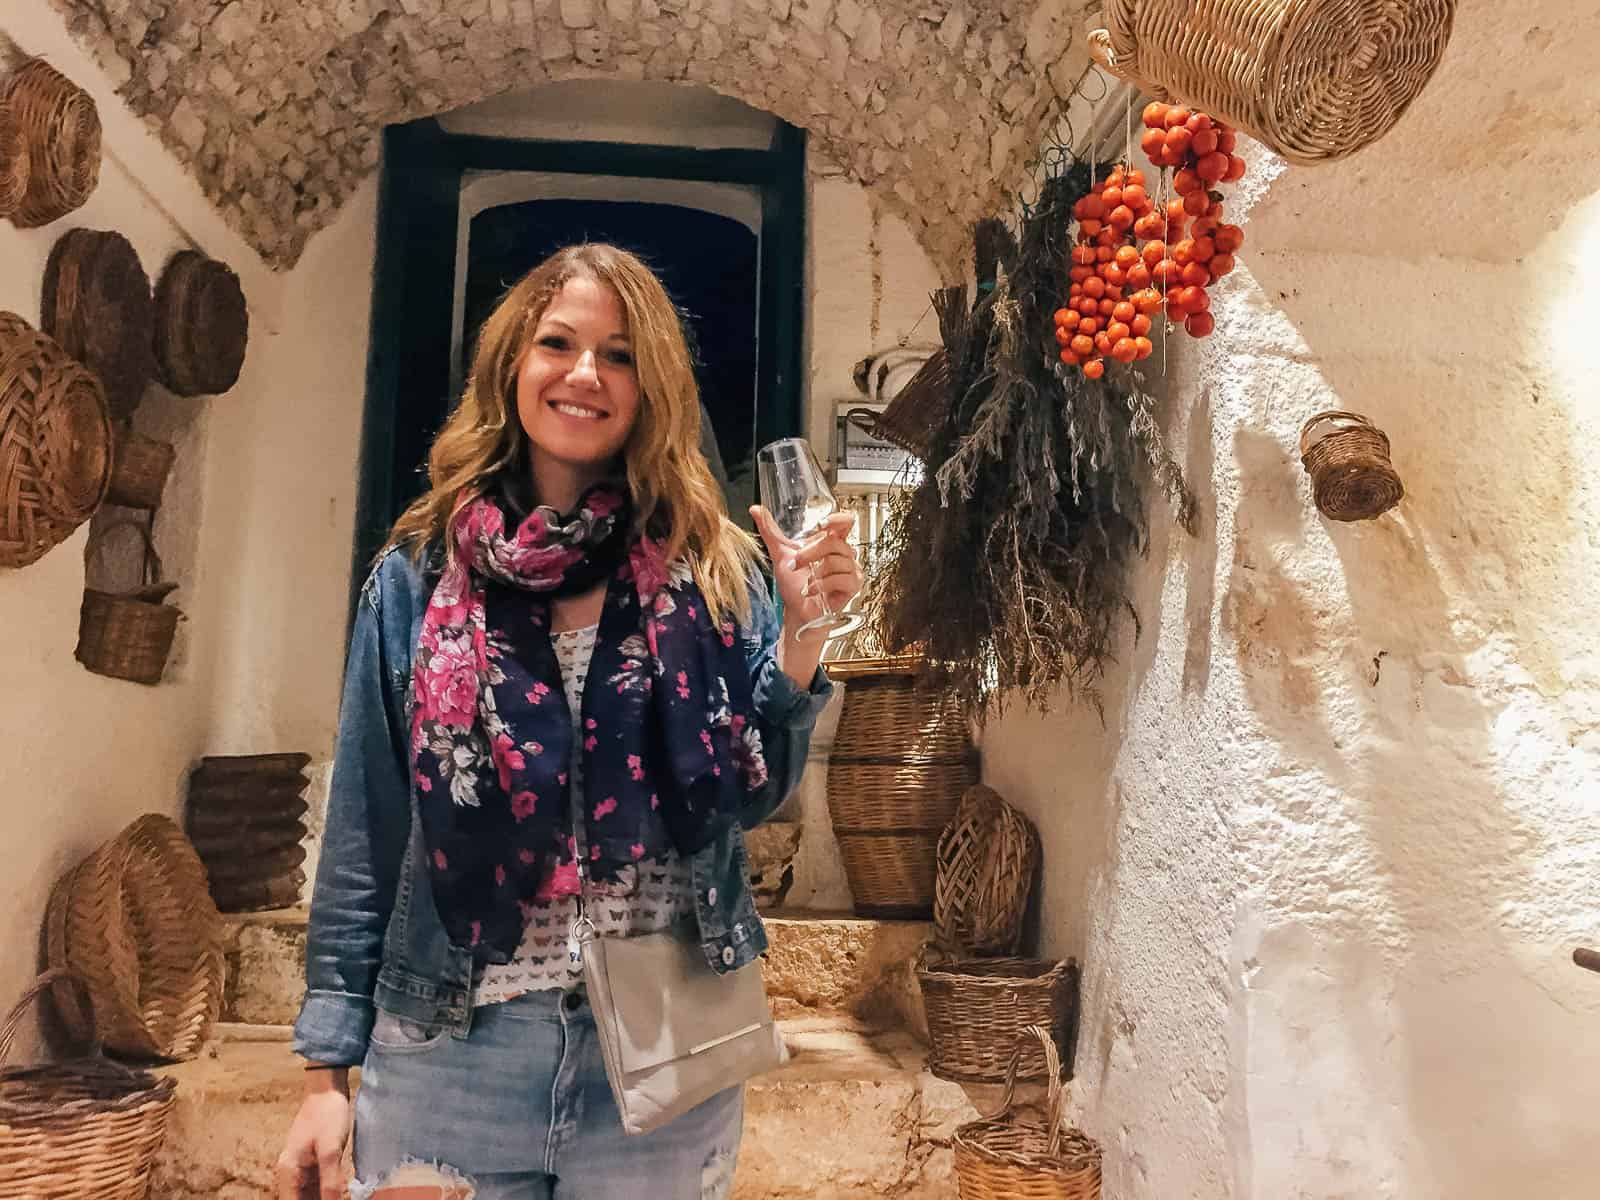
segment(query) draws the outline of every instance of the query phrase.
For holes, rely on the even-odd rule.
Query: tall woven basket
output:
[[[77,1059],[32,1067],[5,1067],[0,1072],[0,1200],[146,1200],[152,1165],[162,1143],[175,1094],[175,1081],[120,1065],[100,1055],[100,1043],[90,1034],[86,1053]],[[7,1060],[24,1012],[47,989],[77,984],[76,1002],[89,1011],[88,991],[68,972],[53,968],[39,977],[12,1010],[0,1031],[0,1064]]]
[[[110,1049],[134,1058],[180,1060],[194,1057],[220,1012],[223,980],[223,932],[220,916],[207,890],[206,873],[193,847],[173,820],[157,814],[146,814],[62,877],[53,890],[46,918],[47,952],[51,966],[67,968],[86,983],[95,1002],[93,1015],[81,1009],[71,989],[57,988],[55,1001],[66,1026],[82,1038],[96,1031]]]
[[[1160,100],[1178,99],[1245,131],[1292,163],[1314,164],[1346,157],[1385,136],[1423,89],[1441,60],[1452,31],[1456,0],[1104,0],[1105,28],[1090,35],[1090,51],[1100,64]]]
[[[902,658],[829,663],[829,674],[848,683],[828,768],[827,792],[832,822],[858,914],[880,918],[925,919],[932,915],[936,881],[936,854],[939,835],[954,816],[963,793],[979,779],[979,759],[965,715],[948,691],[923,685],[917,676],[920,659]]]
[[[1001,1111],[992,1117],[960,1125],[951,1140],[961,1200],[1099,1200],[1101,1193],[1101,1152],[1098,1145],[1081,1132],[1066,1127],[1064,1110],[1065,1092],[1056,1045],[1047,1027],[1027,1026],[1011,1063],[1021,1062],[1023,1046],[1036,1040],[1046,1064],[1047,1085],[1046,1120],[1042,1126],[1015,1120],[1013,1104],[1018,1074],[1015,1069],[1008,1071]]]

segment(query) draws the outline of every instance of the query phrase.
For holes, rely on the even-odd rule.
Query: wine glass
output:
[[[762,447],[758,452],[757,463],[761,500],[784,535],[801,543],[812,536],[836,509],[837,503],[807,441],[801,438],[785,438]],[[795,635],[801,638],[839,636],[857,628],[863,619],[859,614],[839,612],[831,608],[818,583],[816,563],[811,564],[811,577],[823,609],[822,614],[802,626]]]

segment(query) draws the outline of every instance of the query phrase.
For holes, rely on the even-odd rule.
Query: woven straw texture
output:
[[[1042,1025],[1070,1046],[1076,1033],[1077,969],[1074,960],[1050,961],[1020,958],[971,958],[918,966],[917,976],[923,996],[930,1035],[929,1069],[938,1077],[958,1082],[1003,1082],[1023,1032],[1028,1025]],[[1036,1080],[1046,1075],[1046,1058],[1040,1046],[1023,1046],[1017,1077]]]
[[[1012,1063],[1019,1061],[1023,1047],[1037,1041],[1046,1061],[1047,1080],[1046,1121],[1042,1126],[1015,1121],[1012,1108],[1018,1074],[1010,1070],[1001,1110],[996,1116],[961,1125],[953,1135],[954,1164],[961,1200],[1098,1200],[1101,1195],[1101,1151],[1097,1144],[1082,1133],[1065,1125],[1064,1107],[1065,1091],[1056,1043],[1046,1027],[1035,1025],[1025,1028]]]
[[[1021,944],[1023,920],[1041,855],[1039,836],[1031,822],[989,787],[979,784],[965,791],[955,817],[942,833],[938,842],[934,909],[935,937],[939,946],[950,953],[973,956],[1017,954]]]
[[[231,389],[239,377],[248,341],[248,309],[238,278],[228,266],[194,251],[182,251],[169,262],[157,287],[155,351],[162,380],[176,394],[187,396],[222,394]]]
[[[80,629],[75,658],[94,673],[148,685],[160,683],[182,614],[179,609],[163,602],[178,585],[161,581],[162,567],[148,528],[134,518],[107,523],[93,534],[87,554],[92,559],[116,529],[131,527],[138,531],[144,543],[143,585],[122,593],[85,587],[80,614]]]
[[[110,1049],[140,1059],[186,1059],[194,1057],[220,1012],[223,978],[222,923],[208,890],[204,867],[182,830],[166,816],[147,813],[61,878],[53,891],[47,915],[47,947],[51,966],[67,967],[89,985],[94,1005],[93,1025]],[[55,1001],[66,1025],[81,1039],[90,1036],[91,1020],[69,990],[57,988]]]
[[[175,459],[176,449],[169,443],[142,435],[124,426],[113,431],[113,463],[107,501],[122,506],[153,511],[160,506],[166,483]]]
[[[94,371],[105,390],[107,406],[113,421],[125,421],[134,413],[155,373],[154,350],[154,304],[150,282],[130,241],[116,232],[75,229],[62,236],[54,245],[46,266],[42,292],[42,326],[70,355]]]
[[[91,373],[70,358],[53,340],[37,332],[15,314],[0,312],[0,566],[19,567],[33,563],[66,538],[99,507],[108,490],[111,468],[111,428],[100,384]]]
[[[1313,164],[1343,158],[1371,144],[1390,130],[1427,83],[1441,59],[1452,31],[1456,0],[1104,0],[1105,28],[1090,37],[1091,52],[1100,63],[1159,99],[1177,99],[1244,130],[1292,163]]]
[[[9,215],[12,222],[23,229],[46,225],[82,206],[97,187],[101,161],[101,126],[97,108],[89,95],[44,61],[33,58],[15,72],[0,87],[0,104],[8,109],[20,127],[28,158],[28,175],[25,193]]]
[[[828,768],[827,791],[832,822],[858,913],[865,916],[922,919],[933,914],[936,852],[939,835],[953,818],[963,793],[979,779],[979,760],[965,716],[947,692],[919,685],[913,659],[828,665],[831,674],[848,682]]]
[[[1300,444],[1302,463],[1312,480],[1315,501],[1319,510],[1330,520],[1345,521],[1372,520],[1397,505],[1404,496],[1404,487],[1390,460],[1390,443],[1387,436],[1363,415],[1331,409],[1312,416],[1301,429]]]
[[[7,1067],[0,1071],[0,1200],[145,1200],[151,1167],[162,1142],[175,1093],[175,1081],[113,1063],[100,1055],[98,1042],[92,1042],[86,1057],[31,1068]],[[72,976],[58,969],[41,974],[10,1013],[0,1033],[0,1063],[7,1059],[25,1009],[51,986],[67,986]]]
[[[305,772],[311,757],[303,753],[206,757],[190,777],[186,822],[189,835],[207,869],[212,896],[222,912],[254,911],[296,902],[306,880],[300,866],[306,857],[304,816],[308,807],[302,796],[310,780]]]
[[[7,218],[13,215],[25,197],[30,173],[27,146],[22,126],[8,105],[0,100],[0,218]]]

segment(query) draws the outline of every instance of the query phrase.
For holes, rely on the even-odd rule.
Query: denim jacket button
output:
[[[706,901],[708,905],[715,906],[718,898],[718,892],[717,887],[713,886],[708,889],[706,896]]]
[[[724,965],[731,966],[735,959],[735,953],[732,946],[725,946],[722,951],[721,956]]]

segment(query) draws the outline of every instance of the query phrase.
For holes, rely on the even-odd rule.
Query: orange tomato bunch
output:
[[[1115,167],[1100,187],[1077,200],[1073,210],[1078,222],[1078,244],[1072,249],[1069,294],[1066,305],[1054,312],[1055,334],[1063,364],[1080,367],[1088,378],[1099,379],[1105,372],[1104,358],[1129,363],[1148,357],[1155,350],[1149,336],[1153,317],[1161,311],[1162,295],[1152,287],[1152,269],[1133,242],[1133,229],[1155,213],[1156,205],[1147,192],[1143,172]]]
[[[1175,195],[1164,212],[1135,231],[1146,240],[1141,252],[1151,256],[1153,280],[1163,291],[1166,316],[1192,336],[1205,337],[1215,329],[1207,286],[1234,270],[1235,255],[1245,241],[1241,227],[1223,223],[1223,197],[1214,185],[1237,181],[1245,172],[1245,161],[1235,153],[1236,130],[1184,106],[1152,102],[1143,111],[1142,149],[1153,164],[1176,169],[1171,181]]]

